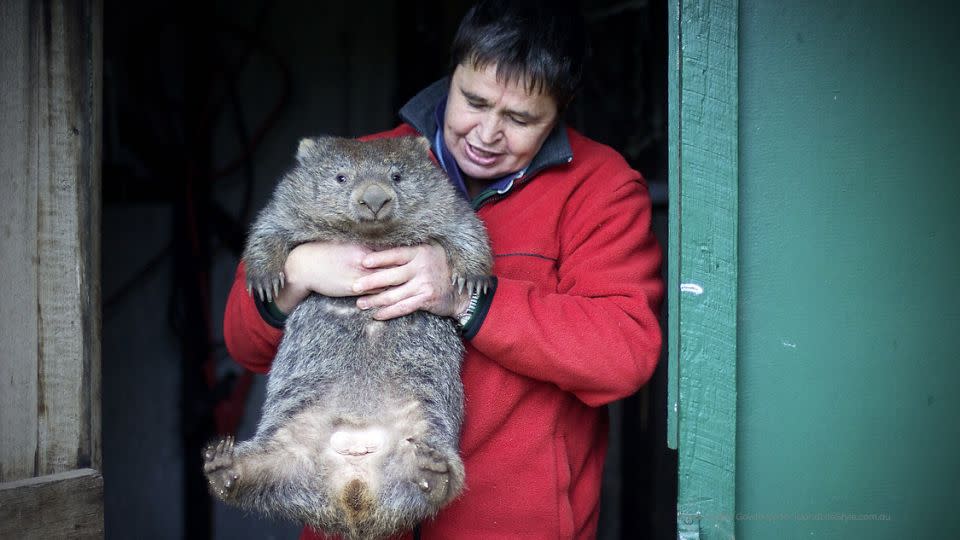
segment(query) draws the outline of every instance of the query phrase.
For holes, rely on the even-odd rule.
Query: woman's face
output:
[[[496,79],[496,65],[490,65],[480,70],[461,64],[454,71],[451,80],[444,121],[444,140],[464,175],[473,179],[492,180],[527,167],[533,159],[557,121],[559,109],[554,99],[545,93],[531,94],[526,92],[524,82],[502,83]]]

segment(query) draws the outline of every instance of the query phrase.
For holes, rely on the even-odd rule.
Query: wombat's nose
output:
[[[369,208],[375,217],[380,210],[392,200],[391,195],[378,185],[372,184],[365,188],[361,195],[360,200],[361,204]]]

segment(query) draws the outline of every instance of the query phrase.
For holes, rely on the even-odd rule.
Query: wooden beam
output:
[[[63,473],[0,484],[0,538],[32,539],[64,538],[79,539],[104,537],[103,507],[102,502],[103,482],[100,474],[90,469],[80,469]]]
[[[99,51],[93,50],[93,34],[99,34],[99,15],[89,2],[33,2],[33,19],[41,21],[33,29],[38,50],[35,66],[39,75],[34,82],[36,93],[37,167],[35,179],[39,195],[37,211],[38,288],[40,361],[38,368],[39,385],[37,474],[49,474],[92,464],[93,441],[99,438],[93,431],[94,402],[92,378],[100,376],[92,368],[99,351],[99,312],[97,282],[93,269],[99,254],[91,252],[98,233],[98,205],[99,151],[92,141],[99,138]]]
[[[0,173],[5,193],[0,199],[0,275],[4,275],[6,290],[0,309],[0,459],[0,482],[100,465],[100,323],[99,291],[101,20],[101,0],[33,2],[26,0],[0,1],[0,108]]]
[[[671,0],[669,8],[670,70],[670,138],[671,198],[669,339],[670,381],[668,410],[672,411],[667,439],[679,450],[678,509],[678,531],[680,538],[733,538],[735,522],[736,398],[738,185],[738,0]]]

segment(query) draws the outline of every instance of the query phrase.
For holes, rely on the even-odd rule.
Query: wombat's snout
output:
[[[395,192],[390,189],[386,189],[378,183],[368,183],[359,187],[355,196],[355,200],[360,208],[362,217],[367,219],[378,220],[382,220],[390,216],[394,206]]]

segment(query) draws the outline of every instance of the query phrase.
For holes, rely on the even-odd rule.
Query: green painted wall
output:
[[[960,480],[960,148],[960,3],[938,2],[838,1],[779,2],[740,0],[740,132],[738,378],[736,493],[737,538],[960,538],[957,485]],[[836,514],[877,515],[880,521],[844,521]]]

